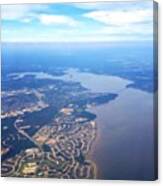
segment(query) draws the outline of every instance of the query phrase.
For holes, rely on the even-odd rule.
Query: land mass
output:
[[[87,111],[87,108],[108,102],[115,99],[119,95],[108,93],[93,93],[81,86],[81,83],[67,82],[59,80],[36,80],[34,76],[26,76],[21,79],[17,79],[12,76],[6,78],[6,82],[10,83],[2,88],[2,171],[2,176],[23,177],[45,177],[68,178],[96,178],[97,168],[94,162],[87,157],[97,133],[97,125],[95,121],[96,115]]]

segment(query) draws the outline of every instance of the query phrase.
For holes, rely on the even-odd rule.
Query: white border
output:
[[[66,180],[52,179],[32,178],[0,178],[0,185],[3,186],[15,186],[13,185],[20,186],[27,186],[39,184],[37,185],[42,186],[54,186],[66,186],[76,186],[80,185],[81,186],[88,186],[86,185],[95,186],[104,186],[108,185],[113,186],[121,185],[128,186],[137,185],[141,186],[148,185],[148,186],[155,185],[163,185],[163,163],[162,159],[163,155],[163,126],[163,101],[162,97],[163,93],[163,64],[162,66],[163,60],[163,50],[161,50],[162,46],[163,39],[161,34],[163,30],[162,27],[163,27],[162,22],[163,15],[162,11],[163,4],[163,0],[156,0],[159,4],[159,102],[158,100],[159,106],[159,157],[159,179],[156,181],[151,182],[145,181],[147,182],[137,181],[114,181],[90,180]],[[0,0],[0,4],[5,4],[26,3],[46,3],[65,2],[92,2],[96,0]],[[100,1],[121,1],[119,0],[98,0],[95,2]],[[134,0],[124,0],[127,1],[136,1]]]

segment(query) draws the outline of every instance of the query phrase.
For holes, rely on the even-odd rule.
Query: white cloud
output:
[[[42,14],[38,16],[38,18],[42,24],[49,25],[57,24],[62,25],[75,26],[79,23],[77,21],[70,17],[62,15],[55,15],[51,14],[53,15],[46,14]]]
[[[101,11],[101,10],[92,11],[83,15],[83,16],[91,19],[98,22],[103,23],[103,26],[98,26],[100,27],[92,32],[96,35],[96,37],[102,38],[100,37],[105,37],[111,40],[139,40],[147,40],[152,39],[153,29],[153,21],[152,23],[153,15],[153,11],[149,9],[140,9],[138,10],[127,11],[121,10],[112,11],[114,10],[109,11],[109,10],[105,11],[105,10]]]
[[[57,12],[51,10],[49,6],[33,5],[2,5],[2,20],[8,20],[12,21],[15,20],[19,22],[20,27],[15,26],[11,29],[4,24],[2,31],[2,37],[3,41],[41,41],[61,41],[65,42],[78,41],[82,42],[87,41],[117,41],[148,40],[152,39],[153,28],[152,23],[153,16],[152,13],[152,8],[142,7],[139,8],[134,6],[128,7],[124,10],[121,6],[113,10],[108,2],[108,7],[105,3],[100,6],[96,4],[87,4],[87,8],[93,7],[94,9],[87,9],[87,13],[83,14],[77,19],[72,16],[74,15],[65,14],[61,15],[55,14]],[[33,21],[31,20],[36,20],[30,25],[24,26],[24,24]],[[95,21],[89,21],[83,18],[83,16],[91,19]],[[97,21],[102,23],[104,24],[97,24]],[[82,3],[83,7],[85,7],[85,3]],[[96,5],[99,9],[95,9]],[[38,24],[34,24],[37,22]]]
[[[33,4],[35,5],[2,5],[1,8],[1,16],[2,20],[6,21],[7,20],[11,21],[13,20],[25,22],[29,22],[35,17],[35,13],[36,15],[38,10],[39,11],[44,10],[44,11],[48,9],[48,6],[47,5],[41,6],[42,5],[37,5]]]
[[[43,5],[44,6],[38,5],[3,5],[1,10],[2,20],[6,21],[14,21],[12,20],[18,21],[24,23],[28,23],[32,21],[33,19],[37,20],[41,21],[39,22],[45,25],[52,25],[56,24],[72,26],[76,26],[78,23],[76,20],[68,16],[63,15],[47,14],[40,14],[40,10],[41,11],[47,12],[45,11],[48,10],[49,6]]]
[[[26,5],[4,5],[1,7],[1,11],[2,19],[5,20],[15,20],[25,17],[27,15],[28,15],[29,10],[30,12],[30,7]]]
[[[84,17],[90,18],[96,21],[98,21],[105,24],[110,25],[118,25],[116,26],[127,25],[137,23],[141,23],[145,22],[152,21],[152,10],[151,10],[145,9],[147,10],[143,10],[125,11],[94,11],[84,14]]]

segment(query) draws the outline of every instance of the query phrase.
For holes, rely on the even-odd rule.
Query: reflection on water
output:
[[[60,79],[66,81],[71,81],[80,82],[85,87],[94,92],[103,92],[118,93],[117,99],[106,104],[95,107],[89,110],[97,115],[97,119],[98,132],[96,140],[92,149],[91,155],[98,167],[99,171],[99,178],[108,179],[122,179],[126,178],[131,179],[151,179],[154,175],[154,167],[153,165],[154,159],[153,129],[153,95],[142,91],[125,87],[132,82],[118,77],[94,74],[87,72],[80,72],[75,69],[70,69],[66,71],[65,75],[59,76],[55,76],[41,72],[30,72],[18,74],[11,74],[20,79],[26,75],[35,75],[36,78],[42,79]]]

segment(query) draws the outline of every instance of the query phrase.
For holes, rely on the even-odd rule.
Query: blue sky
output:
[[[139,1],[137,2],[128,2],[122,3],[118,2],[92,3],[66,3],[44,4],[11,5],[5,5],[1,6],[2,28],[1,37],[2,35],[2,41],[7,42],[88,42],[92,42],[125,41],[143,41],[152,40],[153,34],[153,1]]]

